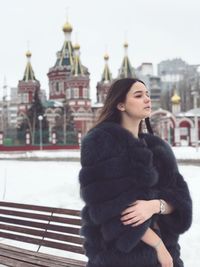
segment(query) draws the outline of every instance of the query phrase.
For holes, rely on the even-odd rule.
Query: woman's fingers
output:
[[[125,209],[121,214],[124,215],[133,211],[134,211],[134,205],[130,206],[130,207]]]
[[[151,210],[149,208],[149,203],[148,201],[138,200],[134,202],[133,201],[132,205],[125,209],[121,214],[121,220],[124,225],[132,225],[133,227],[138,225],[144,222],[152,216]]]
[[[122,221],[123,224],[126,225],[134,223],[138,221],[139,219],[137,217],[133,217],[127,220]]]
[[[139,225],[145,221],[145,219],[141,216],[135,216],[133,217],[132,215],[131,217],[125,220],[126,219],[122,220],[122,223],[125,225],[130,225],[135,226]]]
[[[126,214],[122,216],[121,219],[123,221],[125,221],[129,219],[133,218],[137,216],[136,211],[129,211],[129,213],[124,213]]]
[[[121,214],[123,215],[127,213],[129,213],[135,210],[135,206],[138,204],[141,204],[139,203],[143,201],[140,200],[138,200],[134,202],[129,205],[128,208],[125,209]]]
[[[123,222],[124,225],[132,225],[130,226],[135,227],[143,223],[145,221],[143,219],[133,218],[135,219],[131,219]]]

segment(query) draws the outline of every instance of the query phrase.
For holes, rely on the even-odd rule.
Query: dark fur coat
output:
[[[179,172],[174,155],[169,145],[164,141],[158,137],[150,134],[141,134],[139,139],[133,137],[131,133],[118,124],[109,122],[105,122],[92,129],[83,140],[81,151],[81,161],[82,167],[79,176],[81,196],[85,203],[85,206],[82,211],[82,234],[85,238],[84,248],[89,259],[87,267],[159,267],[155,250],[143,242],[141,238],[149,226],[152,228],[156,221],[160,231],[154,229],[161,237],[174,260],[174,267],[182,267],[183,265],[180,259],[180,248],[178,244],[179,235],[185,232],[190,227],[192,219],[192,204],[187,184]],[[172,214],[166,215],[154,215],[153,217],[137,227],[133,227],[129,225],[123,225],[120,220],[120,214],[130,204],[139,199],[145,200],[158,199],[160,198],[172,204],[175,210]]]

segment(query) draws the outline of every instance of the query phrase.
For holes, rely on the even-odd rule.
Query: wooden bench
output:
[[[33,205],[5,202],[0,202],[0,238],[4,240],[0,240],[0,262],[3,266],[24,267],[42,266],[43,267],[82,267],[86,266],[86,262],[83,260],[78,260],[79,256],[85,254],[82,246],[83,242],[83,238],[79,235],[81,219],[80,218],[80,211],[76,210]],[[39,252],[42,247],[47,247],[75,253],[75,260],[70,256],[67,257],[51,255],[52,253],[47,254],[43,252]],[[37,251],[33,251],[21,248],[19,248],[19,242],[15,243],[18,245],[8,245],[3,242],[8,240],[6,239],[11,239],[13,244],[13,240],[21,242],[33,244],[37,246]]]

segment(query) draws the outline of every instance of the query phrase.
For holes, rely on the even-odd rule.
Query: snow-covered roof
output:
[[[176,115],[179,117],[194,117],[195,115],[199,117],[200,117],[200,108],[196,108],[194,109],[189,110],[186,112],[181,112]]]
[[[194,108],[196,109],[192,109],[186,112],[185,115],[186,116],[196,116],[194,115],[200,116],[200,108]]]
[[[43,103],[46,108],[57,107],[63,107],[63,103],[59,101],[55,100],[48,100]]]
[[[103,103],[93,103],[92,106],[92,108],[99,108],[103,107]]]

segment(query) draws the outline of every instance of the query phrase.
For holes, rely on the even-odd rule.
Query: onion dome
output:
[[[106,61],[109,59],[109,55],[106,53],[104,56],[104,60],[106,60]]]
[[[67,33],[71,33],[73,29],[70,23],[68,22],[66,22],[63,27],[63,32],[65,33],[69,32]]]
[[[124,44],[124,48],[128,48],[128,43],[126,41]]]
[[[175,92],[173,96],[172,95],[171,100],[172,104],[179,104],[181,100],[181,97]]]
[[[33,55],[32,54],[29,50],[26,52],[26,57],[29,58]]]
[[[75,51],[76,50],[79,50],[80,48],[80,46],[77,42],[74,46]]]

